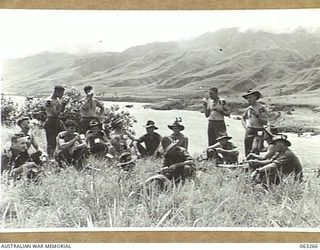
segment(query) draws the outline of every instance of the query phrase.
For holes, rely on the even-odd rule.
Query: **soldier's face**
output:
[[[15,141],[12,146],[12,148],[13,148],[19,152],[23,152],[27,150],[27,138],[25,137],[21,137],[23,138],[18,138],[16,143]]]
[[[282,140],[278,140],[274,142],[275,148],[276,151],[278,152],[283,151],[287,148],[286,143]]]
[[[176,127],[173,127],[172,129],[174,133],[179,133],[180,132],[180,128]]]
[[[28,120],[24,120],[20,125],[21,128],[30,128],[30,121]]]
[[[154,128],[150,127],[151,128],[146,128],[146,132],[149,134],[154,132]]]
[[[60,98],[62,98],[62,97],[64,94],[64,90],[58,90],[57,92],[57,96]]]
[[[70,133],[72,133],[76,132],[76,127],[72,126],[68,126],[70,127],[66,127],[66,131]]]
[[[215,98],[218,97],[218,92],[214,90],[210,90],[209,93],[209,94],[211,98]]]
[[[249,95],[248,97],[247,95],[247,100],[249,103],[250,104],[254,104],[257,100],[257,96],[255,95]]]
[[[225,145],[227,144],[228,140],[227,138],[222,138],[224,139],[219,140],[220,144],[224,146]]]

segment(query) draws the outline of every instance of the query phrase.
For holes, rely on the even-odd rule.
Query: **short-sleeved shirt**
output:
[[[6,170],[11,170],[16,168],[20,166],[29,161],[30,157],[27,151],[19,152],[15,152],[11,147],[10,149],[3,152],[1,156],[1,173]]]
[[[223,121],[224,119],[224,114],[221,112],[212,109],[215,108],[222,108],[222,110],[224,106],[227,105],[226,101],[224,99],[220,98],[218,100],[208,99],[207,105],[207,109],[210,110],[209,119],[209,120],[216,121]]]
[[[177,146],[175,146],[175,147],[165,154],[164,157],[163,166],[169,167],[175,164],[191,160],[193,161],[193,159],[190,154],[189,154],[185,148]],[[174,179],[178,179],[181,175],[183,170],[183,168],[176,168],[175,171],[172,172],[172,176]]]
[[[173,134],[170,135],[170,137],[175,141],[173,142],[177,143],[177,146],[182,147],[186,149],[188,149],[188,138],[186,137],[181,133],[177,134],[179,135]]]
[[[277,165],[277,169],[281,171],[284,175],[288,175],[292,173],[294,173],[295,176],[298,176],[300,173],[300,179],[302,176],[302,166],[297,156],[289,149],[287,149],[284,153],[278,156],[273,162],[274,163]]]
[[[265,125],[262,121],[260,117],[262,116],[265,116],[267,113],[266,107],[260,103],[257,103],[257,105],[253,107],[251,104],[245,111],[243,118],[247,120],[247,123],[248,127],[253,128],[263,128],[264,124]],[[259,117],[257,117],[253,114],[256,113]]]
[[[150,156],[153,155],[156,150],[159,146],[161,140],[161,136],[157,133],[153,132],[155,133],[149,134],[147,133],[140,137],[137,141],[140,143],[144,142],[146,147],[147,154]]]

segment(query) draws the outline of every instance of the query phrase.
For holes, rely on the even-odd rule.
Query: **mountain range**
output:
[[[11,94],[24,95],[36,95],[49,94],[57,83],[81,88],[89,84],[93,86],[97,94],[106,96],[165,97],[206,92],[209,87],[216,86],[222,92],[229,94],[238,94],[252,88],[274,95],[310,94],[320,94],[320,33],[309,33],[302,30],[291,33],[278,34],[259,31],[248,31],[242,32],[236,28],[229,28],[207,33],[190,40],[166,42],[156,42],[144,45],[132,47],[122,52],[109,52],[81,55],[73,55],[62,53],[51,53],[47,52],[24,58],[3,60],[2,92]]]

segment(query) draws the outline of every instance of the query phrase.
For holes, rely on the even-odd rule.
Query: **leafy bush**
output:
[[[10,126],[15,124],[16,120],[15,118],[19,115],[19,108],[18,104],[14,103],[15,102],[11,99],[13,98],[6,98],[2,93],[1,95],[1,124],[4,125]]]
[[[17,119],[23,116],[27,116],[31,119],[37,119],[40,123],[40,127],[42,127],[46,119],[46,114],[44,105],[45,101],[45,98],[41,98],[27,97],[23,105],[19,108],[18,104],[15,104],[11,98],[4,98],[2,95],[1,100],[2,104],[1,107],[1,120],[3,124],[9,125],[13,125]],[[78,124],[81,118],[80,113],[80,109],[82,102],[83,96],[81,96],[81,92],[76,88],[72,88],[66,90],[63,98],[69,99],[64,111],[60,115],[61,120],[64,121],[70,119],[74,121]],[[117,119],[121,117],[124,121],[122,126],[132,132],[133,123],[136,122],[135,118],[128,112],[120,111],[119,105],[113,105],[109,108],[105,107],[105,111],[101,121],[104,125],[107,131],[113,129],[113,122]]]

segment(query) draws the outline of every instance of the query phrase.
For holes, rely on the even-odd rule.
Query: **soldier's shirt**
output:
[[[62,110],[62,101],[58,98],[56,98],[48,97],[45,102],[45,110],[48,118],[49,117],[58,117]]]
[[[274,163],[277,165],[278,170],[280,170],[283,174],[288,175],[292,173],[293,173],[296,177],[299,173],[301,178],[302,176],[302,166],[297,156],[289,149],[287,149],[284,153],[278,156],[273,162]]]
[[[246,110],[243,117],[246,119],[247,125],[248,127],[253,128],[259,128],[257,129],[263,128],[264,124],[261,119],[262,116],[266,116],[267,115],[267,111],[265,106],[260,103],[256,103],[258,104],[254,106],[250,105]]]
[[[146,151],[147,151],[149,155],[151,155],[155,152],[159,145],[161,140],[161,136],[157,133],[155,132],[152,134],[148,134],[148,133],[140,137],[137,141],[140,143],[144,142],[146,147]]]
[[[173,142],[177,143],[177,146],[182,147],[186,149],[188,148],[188,138],[181,133],[177,134],[173,134],[175,133],[171,134],[170,137],[175,141]]]
[[[218,100],[208,99],[207,105],[207,109],[211,110],[210,111],[210,114],[208,119],[214,121],[223,121],[224,119],[224,114],[221,112],[212,109],[216,108],[223,109],[225,105],[227,105],[226,101],[224,99],[220,98]]]
[[[175,147],[165,154],[164,157],[163,166],[165,166],[169,167],[177,163],[179,163],[191,160],[193,161],[193,159],[186,149],[182,147],[175,146]],[[173,179],[178,179],[181,175],[183,171],[183,167],[179,167],[181,168],[176,168],[171,174],[170,176],[166,176],[170,179],[175,178]]]

